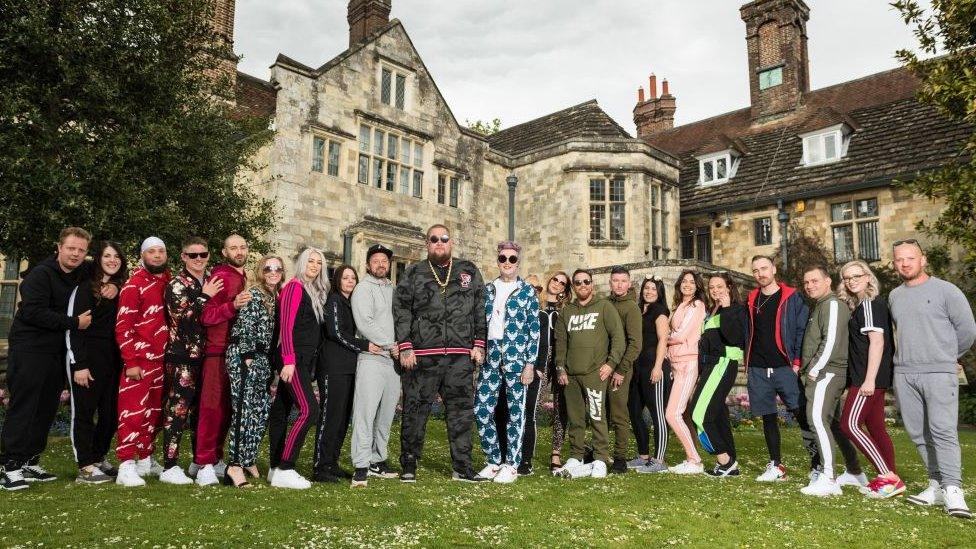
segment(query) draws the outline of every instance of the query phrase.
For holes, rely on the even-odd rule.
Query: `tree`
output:
[[[976,24],[976,0],[931,0],[931,10],[922,9],[916,0],[901,0],[891,3],[901,14],[906,24],[912,27],[923,54],[935,55],[941,47],[946,54],[924,61],[910,51],[900,50],[896,56],[920,79],[919,100],[936,108],[944,115],[976,127]],[[976,171],[976,133],[972,133],[964,144],[957,160],[902,184],[912,192],[928,198],[939,198],[945,201],[947,207],[935,221],[919,223],[919,229],[962,247],[968,263],[976,263]]]
[[[490,122],[486,122],[479,119],[472,122],[468,120],[465,121],[466,126],[470,129],[487,137],[501,131],[501,120],[498,118],[493,118]]]
[[[795,287],[802,288],[803,275],[806,268],[817,265],[824,265],[832,275],[838,271],[840,267],[829,252],[821,237],[809,227],[799,225],[796,221],[791,221],[787,230],[788,266],[784,268],[782,258],[782,250],[778,249],[774,257],[780,279]]]
[[[60,228],[72,225],[83,226],[98,239],[118,239],[128,251],[149,234],[161,237],[177,252],[181,238],[193,234],[211,238],[216,246],[226,234],[237,232],[249,239],[259,251],[269,247],[260,237],[274,227],[274,204],[234,181],[240,170],[248,168],[253,154],[270,139],[269,120],[240,115],[230,100],[235,94],[227,69],[234,70],[229,44],[213,30],[211,0],[4,0],[0,22],[0,186],[0,254],[34,261],[51,253]]]

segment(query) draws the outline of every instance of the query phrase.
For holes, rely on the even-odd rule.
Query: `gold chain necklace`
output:
[[[429,259],[428,264],[434,277],[436,282],[440,288],[440,291],[443,296],[446,292],[450,280],[453,264],[453,259],[449,260],[447,273],[443,283],[437,273],[437,271]]]

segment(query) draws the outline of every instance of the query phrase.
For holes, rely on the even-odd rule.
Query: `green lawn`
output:
[[[508,485],[451,483],[443,422],[432,421],[418,484],[405,485],[395,480],[371,480],[367,490],[352,490],[346,485],[316,485],[304,493],[274,489],[262,483],[249,490],[164,486],[155,481],[140,489],[123,489],[114,485],[82,486],[75,484],[69,444],[65,438],[53,438],[44,464],[63,479],[18,493],[0,493],[0,545],[5,546],[265,546],[269,545],[379,547],[410,546],[645,546],[655,544],[724,547],[849,546],[976,547],[976,523],[949,518],[941,509],[918,508],[902,500],[869,501],[849,488],[842,497],[823,500],[799,495],[805,477],[797,430],[784,430],[784,454],[793,474],[789,482],[763,486],[752,480],[766,463],[761,431],[747,426],[736,431],[745,476],[735,479],[630,474],[606,479],[561,480],[538,473]],[[924,474],[919,459],[903,431],[896,429],[894,433],[900,469],[912,492],[923,486]],[[964,466],[970,503],[976,505],[975,460],[976,432],[962,433]],[[547,447],[541,444],[537,470],[546,470]],[[679,445],[672,439],[669,460],[678,461]],[[308,447],[299,471],[308,471]],[[476,464],[482,461],[476,444]]]

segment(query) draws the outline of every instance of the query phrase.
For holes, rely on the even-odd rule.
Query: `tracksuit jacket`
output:
[[[154,275],[144,268],[138,268],[120,292],[116,326],[116,335],[125,369],[137,366],[144,368],[162,363],[169,338],[169,332],[165,311],[164,286],[169,282],[170,276],[169,271],[165,271],[159,275]]]
[[[625,351],[619,364],[615,369],[615,373],[625,376],[633,371],[633,364],[641,352],[643,335],[643,326],[642,315],[637,303],[635,290],[631,288],[624,296],[619,297],[611,293],[609,299],[617,311],[623,325],[627,343]]]
[[[786,362],[796,370],[800,369],[804,333],[809,315],[809,308],[801,294],[794,288],[782,283],[778,283],[782,292],[777,310],[775,341]],[[749,321],[750,334],[755,335],[755,305],[760,292],[758,288],[751,291],[748,297]],[[744,364],[748,368],[752,347],[752,337],[750,337],[747,345]]]
[[[824,370],[838,374],[846,378],[848,355],[848,325],[850,318],[850,309],[839,301],[835,294],[831,293],[818,300],[809,320],[809,326],[803,341],[802,354],[806,359],[803,365],[803,374],[816,377]]]
[[[169,325],[169,343],[165,355],[167,363],[184,364],[199,364],[203,358],[206,341],[206,331],[201,322],[202,312],[210,296],[202,292],[203,285],[185,268],[168,283],[165,296]],[[203,280],[209,279],[210,272],[204,272]]]
[[[604,364],[608,364],[615,369],[620,365],[626,346],[626,342],[622,323],[616,309],[608,300],[595,297],[586,305],[582,306],[577,302],[567,303],[558,316],[556,332],[556,370],[566,370],[569,375],[584,375],[597,370]]]
[[[524,366],[534,364],[538,356],[540,329],[538,298],[533,287],[519,278],[516,290],[507,298],[503,337],[501,341],[501,367],[504,372],[520,374]],[[487,284],[484,303],[486,323],[490,320],[497,289],[494,284]]]
[[[62,272],[55,256],[50,256],[33,267],[24,278],[20,287],[21,300],[10,329],[8,340],[10,348],[39,353],[55,353],[64,352],[66,344],[65,337],[65,330],[77,329],[78,325],[77,313],[73,316],[68,316],[67,312],[70,295],[80,282],[90,280],[90,262],[86,262],[70,273]]]

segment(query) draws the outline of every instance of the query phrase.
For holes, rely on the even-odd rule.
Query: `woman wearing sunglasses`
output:
[[[228,373],[230,380],[232,416],[231,421],[229,453],[230,462],[224,478],[225,483],[240,487],[248,486],[245,474],[254,478],[259,476],[256,464],[257,451],[266,429],[271,402],[270,393],[270,381],[272,377],[271,356],[276,347],[274,338],[277,302],[285,272],[281,257],[269,255],[264,257],[257,263],[254,281],[249,290],[252,298],[239,312],[231,331],[230,344],[226,352]]]
[[[518,263],[521,247],[513,241],[504,241],[498,244],[498,264],[500,276],[486,286],[484,307],[488,329],[486,364],[479,370],[475,412],[482,448],[486,456],[487,464],[478,476],[500,483],[513,483],[518,477],[517,469],[521,463],[522,432],[524,424],[526,388],[534,379],[540,329],[539,322],[539,303],[535,289],[518,276]],[[508,441],[506,455],[502,457],[495,425],[495,414],[501,385],[505,385],[509,419],[506,431]]]
[[[536,370],[544,372],[552,393],[553,410],[551,423],[552,429],[552,444],[550,472],[562,468],[561,451],[565,438],[565,427],[568,421],[564,391],[564,386],[557,382],[555,367],[555,332],[556,322],[562,308],[571,298],[569,275],[562,271],[557,271],[548,280],[541,296],[540,325],[540,339]]]

